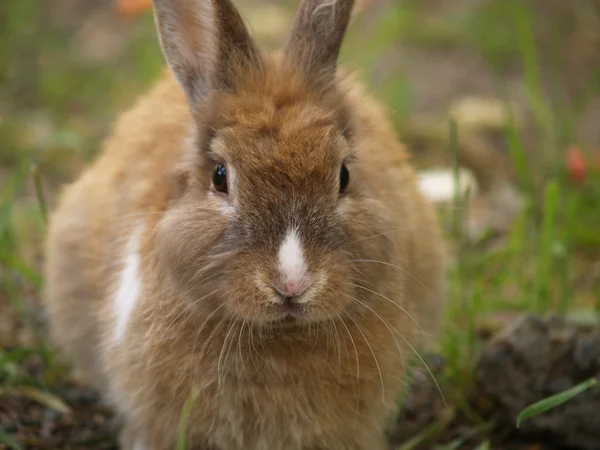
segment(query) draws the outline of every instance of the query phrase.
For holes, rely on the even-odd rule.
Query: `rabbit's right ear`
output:
[[[162,49],[169,66],[188,97],[192,108],[200,102],[212,91],[235,89],[235,77],[239,70],[250,65],[257,66],[261,65],[261,57],[247,30],[242,18],[230,0],[153,0],[155,21]]]
[[[330,86],[335,76],[340,49],[349,23],[354,5],[354,0],[301,0],[285,49],[285,56],[307,79],[318,87],[326,88]]]

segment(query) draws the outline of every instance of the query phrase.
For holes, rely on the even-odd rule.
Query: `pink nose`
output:
[[[282,284],[280,293],[286,296],[298,296],[302,294],[305,290],[305,283],[301,280],[290,280]]]
[[[306,280],[302,279],[295,279],[291,280],[287,280],[281,283],[277,288],[277,292],[283,297],[298,297],[304,293],[308,288],[309,284]]]

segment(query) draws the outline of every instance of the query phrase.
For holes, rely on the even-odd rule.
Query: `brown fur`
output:
[[[306,50],[293,59],[242,51],[233,60],[212,46],[202,47],[208,66],[185,60],[185,51],[173,51],[176,42],[195,41],[197,23],[183,24],[171,12],[187,0],[156,0],[155,7],[170,24],[158,23],[165,52],[178,81],[169,73],[120,120],[101,157],[65,192],[51,220],[46,251],[47,305],[55,341],[85,381],[104,392],[124,419],[123,449],[130,450],[142,442],[151,450],[174,449],[181,410],[194,385],[201,393],[188,421],[188,448],[199,450],[373,450],[386,448],[384,430],[402,386],[405,363],[435,328],[443,298],[443,250],[433,211],[418,191],[415,174],[389,126],[384,110],[353,81],[340,75],[328,83],[326,70],[307,74],[298,70],[298,62],[312,54],[321,56],[312,64],[327,66],[332,56]],[[278,246],[291,225],[299,229],[307,265],[317,281],[305,309],[306,317],[292,324],[280,322],[281,313],[271,300],[270,285],[276,272]],[[141,291],[121,342],[114,342],[115,319],[113,299],[129,238],[140,223]],[[202,3],[209,30],[219,30],[201,39],[229,40],[218,48],[253,48],[232,6],[227,1],[189,2]],[[217,161],[235,169],[235,183],[228,196],[211,190],[212,169]],[[338,194],[340,164],[346,160],[351,180],[346,194]],[[308,1],[300,8],[308,19],[318,2]],[[327,53],[339,52],[334,35]],[[349,15],[337,14],[335,20],[346,21]],[[171,39],[174,26],[180,41]]]

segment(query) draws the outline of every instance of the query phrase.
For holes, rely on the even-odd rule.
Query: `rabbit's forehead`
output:
[[[245,174],[250,175],[286,172],[291,175],[306,173],[329,173],[337,171],[339,165],[349,154],[348,145],[338,131],[328,126],[314,126],[291,131],[285,130],[278,130],[265,133],[258,130],[242,130],[233,128],[222,133],[211,142],[211,149],[242,176]]]
[[[304,162],[299,158],[308,158],[314,161],[327,158],[336,160],[345,158],[349,149],[342,138],[349,127],[343,108],[338,105],[332,106],[309,100],[300,96],[289,99],[274,94],[263,96],[250,96],[225,100],[214,117],[213,129],[217,129],[216,138],[211,146],[223,154],[223,158],[238,162],[269,163],[276,159],[279,165],[292,159],[297,164]]]

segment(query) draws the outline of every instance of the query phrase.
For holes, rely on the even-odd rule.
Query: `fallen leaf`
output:
[[[65,402],[58,397],[50,393],[31,387],[23,386],[21,387],[10,387],[0,390],[0,396],[5,395],[19,395],[24,396],[60,413],[65,414],[70,414],[72,410]]]

